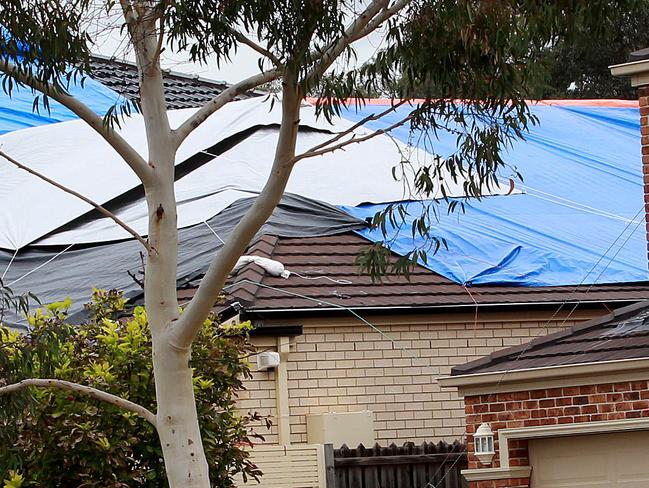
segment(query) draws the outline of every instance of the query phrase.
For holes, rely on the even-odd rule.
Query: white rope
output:
[[[353,309],[349,307],[317,298],[310,297],[302,294],[290,291],[245,278],[234,283],[223,287],[224,291],[239,284],[245,282],[256,285],[260,287],[268,289],[314,302],[326,305],[348,311],[350,313],[366,325],[378,333],[383,337],[392,343],[394,348],[403,352],[412,359],[424,359],[418,356],[417,356],[410,350],[403,347],[398,344],[397,340],[390,336],[378,327],[364,318]],[[430,364],[429,366],[424,366],[424,368],[431,368]]]
[[[581,203],[556,195],[524,185],[521,185],[523,189],[532,191],[526,193],[537,198],[552,202],[566,207],[609,218],[622,221],[628,223],[635,223],[635,220],[631,220],[626,217],[619,215]],[[542,195],[550,198],[544,198]]]
[[[227,244],[225,242],[216,232],[209,224],[207,221],[203,221],[203,222],[208,228],[217,238],[223,245]]]
[[[74,242],[54,256],[49,259],[45,262],[28,272],[18,278],[7,285],[7,286],[11,286],[20,281],[24,278],[28,276],[47,265],[61,255],[68,251],[72,247],[74,246]]]
[[[324,279],[332,282],[338,284],[345,285],[349,285],[354,283],[350,280],[340,279],[335,279],[325,275],[311,276],[306,276],[301,274],[294,271],[289,270],[290,274],[295,275],[303,279],[308,280],[313,280]]]

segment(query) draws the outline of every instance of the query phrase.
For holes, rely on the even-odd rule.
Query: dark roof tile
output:
[[[228,87],[227,83],[169,71],[163,72],[167,106],[170,109],[196,108],[203,105]],[[129,99],[135,101],[139,99],[138,71],[135,65],[129,62],[101,56],[94,56],[91,62],[92,68],[91,76],[98,81]],[[254,93],[248,93],[236,99],[250,98],[257,95]]]
[[[550,335],[536,339],[526,344],[498,351],[486,357],[452,368],[452,376],[499,372],[507,372],[525,369],[628,359],[649,358],[649,300],[617,310],[605,317],[591,320]],[[627,327],[630,323],[636,327]]]
[[[449,307],[483,305],[530,304],[543,304],[587,302],[591,303],[612,302],[628,303],[649,298],[649,285],[641,283],[591,286],[578,289],[574,287],[548,287],[476,286],[466,288],[418,265],[408,279],[403,276],[387,276],[380,282],[375,282],[366,274],[360,274],[355,262],[360,251],[370,243],[355,233],[345,233],[332,236],[293,238],[262,236],[252,243],[247,252],[279,261],[292,273],[288,279],[268,275],[257,265],[249,264],[232,278],[227,291],[232,301],[246,302],[246,310],[252,312],[293,311],[347,307],[376,309]],[[244,297],[232,283],[248,283]]]

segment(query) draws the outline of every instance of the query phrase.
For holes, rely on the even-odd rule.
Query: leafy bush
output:
[[[159,441],[152,425],[137,415],[88,397],[62,390],[30,388],[17,393],[0,396],[0,473],[11,473],[4,481],[6,487],[16,488],[29,486],[48,487],[167,487]],[[94,290],[92,302],[87,307],[91,318],[81,325],[72,326],[65,323],[69,300],[51,304],[29,316],[30,332],[24,335],[0,328],[0,387],[27,378],[56,378],[95,387],[155,410],[151,344],[145,309],[137,307],[129,317],[115,318],[124,314],[126,301],[119,292]],[[249,323],[233,326],[219,325],[211,318],[204,325],[202,333],[193,346],[192,362],[195,369],[194,383],[199,419],[213,487],[232,487],[231,475],[241,471],[247,477],[255,478],[261,473],[249,460],[244,449],[258,435],[247,431],[248,421],[260,419],[256,414],[241,415],[235,408],[236,392],[243,388],[242,379],[251,376],[246,358],[252,351],[248,338]]]

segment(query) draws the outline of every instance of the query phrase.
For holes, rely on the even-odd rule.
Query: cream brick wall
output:
[[[481,314],[477,323],[473,315],[455,316],[372,318],[372,322],[380,328],[383,334],[350,319],[312,320],[301,322],[305,333],[292,339],[288,365],[289,402],[291,417],[291,443],[306,443],[306,415],[311,413],[368,410],[375,412],[376,441],[383,445],[393,442],[443,440],[452,441],[462,436],[464,429],[464,406],[454,391],[442,390],[435,381],[436,377],[449,374],[451,367],[481,357],[501,348],[519,344],[597,315],[581,311],[564,323],[563,315],[550,319],[551,313],[528,314],[523,318],[520,314]],[[247,383],[247,398],[241,400],[241,407],[274,416],[275,380],[272,373],[255,373],[253,381]],[[267,438],[267,442],[277,442],[274,430]]]
[[[275,444],[278,442],[277,427],[275,419],[276,413],[276,399],[275,372],[272,370],[268,371],[252,371],[252,378],[244,382],[246,390],[239,392],[238,406],[242,413],[257,412],[262,415],[270,417],[273,425],[269,431],[263,421],[252,423],[250,427],[255,432],[262,435],[267,443]],[[256,357],[252,357],[253,370],[256,368]]]

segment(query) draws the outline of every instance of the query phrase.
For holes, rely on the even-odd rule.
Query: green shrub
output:
[[[19,393],[0,396],[0,473],[10,473],[4,480],[4,487],[163,487],[167,485],[158,437],[151,425],[136,414],[93,399],[63,390],[29,388]],[[31,328],[28,334],[21,334],[0,328],[0,387],[27,378],[56,378],[95,387],[155,410],[150,337],[145,309],[138,307],[128,317],[116,318],[124,313],[126,301],[119,292],[94,290],[92,302],[86,307],[91,317],[85,323],[73,326],[65,323],[70,300],[52,304],[28,317]],[[249,432],[248,422],[261,419],[257,414],[242,415],[235,407],[237,391],[243,389],[242,380],[250,376],[249,365],[245,359],[252,351],[248,335],[250,323],[223,327],[210,318],[204,325],[202,333],[193,346],[192,365],[195,371],[194,384],[199,418],[213,487],[233,487],[231,477],[241,471],[245,477],[257,477],[261,474],[249,460],[244,448],[260,435]]]

